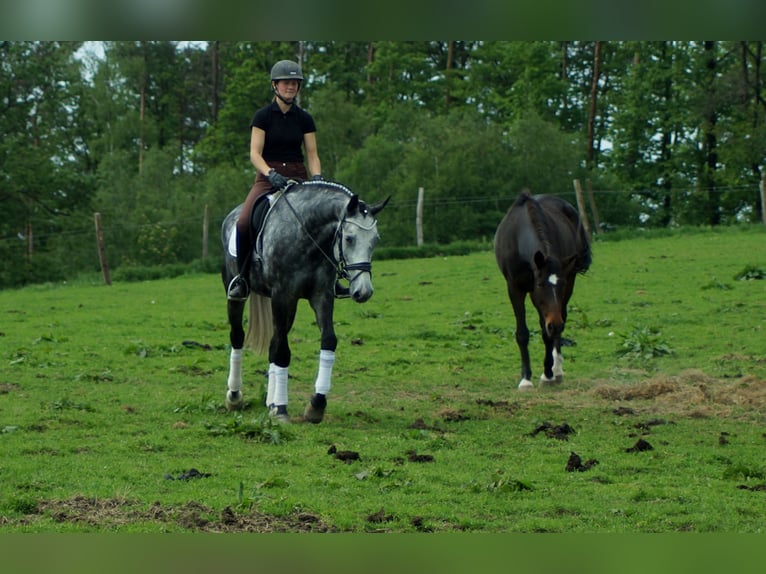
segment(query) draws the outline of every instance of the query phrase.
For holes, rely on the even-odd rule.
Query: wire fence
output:
[[[516,199],[517,195],[501,196],[452,196],[430,197],[426,194],[425,208],[433,208],[455,206],[476,205],[509,206]],[[180,228],[203,225],[203,214],[198,218],[186,218],[143,223],[128,223],[122,220],[119,225],[122,231],[138,233],[143,229],[156,228]],[[76,217],[71,229],[64,229],[51,234],[35,234],[34,240],[44,242],[53,238],[83,237],[92,235],[92,216]],[[719,187],[712,189],[690,188],[674,188],[668,192],[674,195],[697,196],[715,194],[719,195],[743,192],[752,192],[757,201],[758,189],[750,185]],[[654,190],[594,190],[590,192],[595,196],[657,196],[661,192]],[[388,205],[388,209],[405,210],[409,208],[414,210],[417,204],[417,198],[414,194],[412,200],[391,200]],[[27,242],[28,238],[21,232],[0,238],[0,244],[15,244]],[[218,229],[223,222],[223,217],[210,219],[210,229]],[[556,194],[565,198],[571,197],[574,205],[575,190]],[[107,230],[110,224],[106,224]]]

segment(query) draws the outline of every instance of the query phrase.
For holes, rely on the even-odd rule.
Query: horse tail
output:
[[[249,348],[257,355],[267,355],[269,350],[270,343],[273,333],[271,298],[250,292],[248,329],[246,334],[245,345]]]

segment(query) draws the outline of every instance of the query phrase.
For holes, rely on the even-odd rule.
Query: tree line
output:
[[[344,183],[370,202],[393,197],[378,225],[386,245],[403,246],[415,244],[415,205],[419,188],[425,188],[424,241],[436,244],[491,238],[500,219],[520,190],[561,195],[574,203],[573,180],[585,181],[596,197],[601,228],[722,225],[759,220],[762,206],[758,190],[766,157],[766,59],[762,41],[606,41],[220,42],[121,41],[99,43],[97,55],[83,42],[4,42],[0,42],[0,257],[0,288],[59,279],[99,268],[93,234],[93,215],[101,213],[111,267],[187,262],[200,257],[200,226],[206,209],[214,229],[233,206],[242,201],[255,175],[249,160],[249,123],[256,109],[271,100],[269,69],[279,58],[299,61],[306,77],[299,103],[315,117],[324,176]],[[211,253],[217,253],[217,233],[211,233]]]

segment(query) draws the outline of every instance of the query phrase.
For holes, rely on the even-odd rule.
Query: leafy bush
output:
[[[662,338],[660,332],[654,329],[645,327],[640,327],[634,329],[629,335],[620,335],[622,338],[622,343],[617,349],[616,354],[621,357],[631,359],[649,359],[661,356],[673,354],[673,351]]]

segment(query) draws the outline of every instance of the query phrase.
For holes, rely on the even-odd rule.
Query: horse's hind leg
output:
[[[564,359],[563,354],[561,350],[561,336],[556,339],[553,351],[553,373],[557,383],[563,383],[564,372],[563,367]]]
[[[242,408],[243,404],[243,398],[241,389],[242,385],[242,353],[245,336],[242,320],[244,305],[244,301],[239,301],[227,300],[227,310],[230,327],[230,340],[231,346],[229,370],[227,384],[227,392],[225,402],[227,410],[238,410]]]

